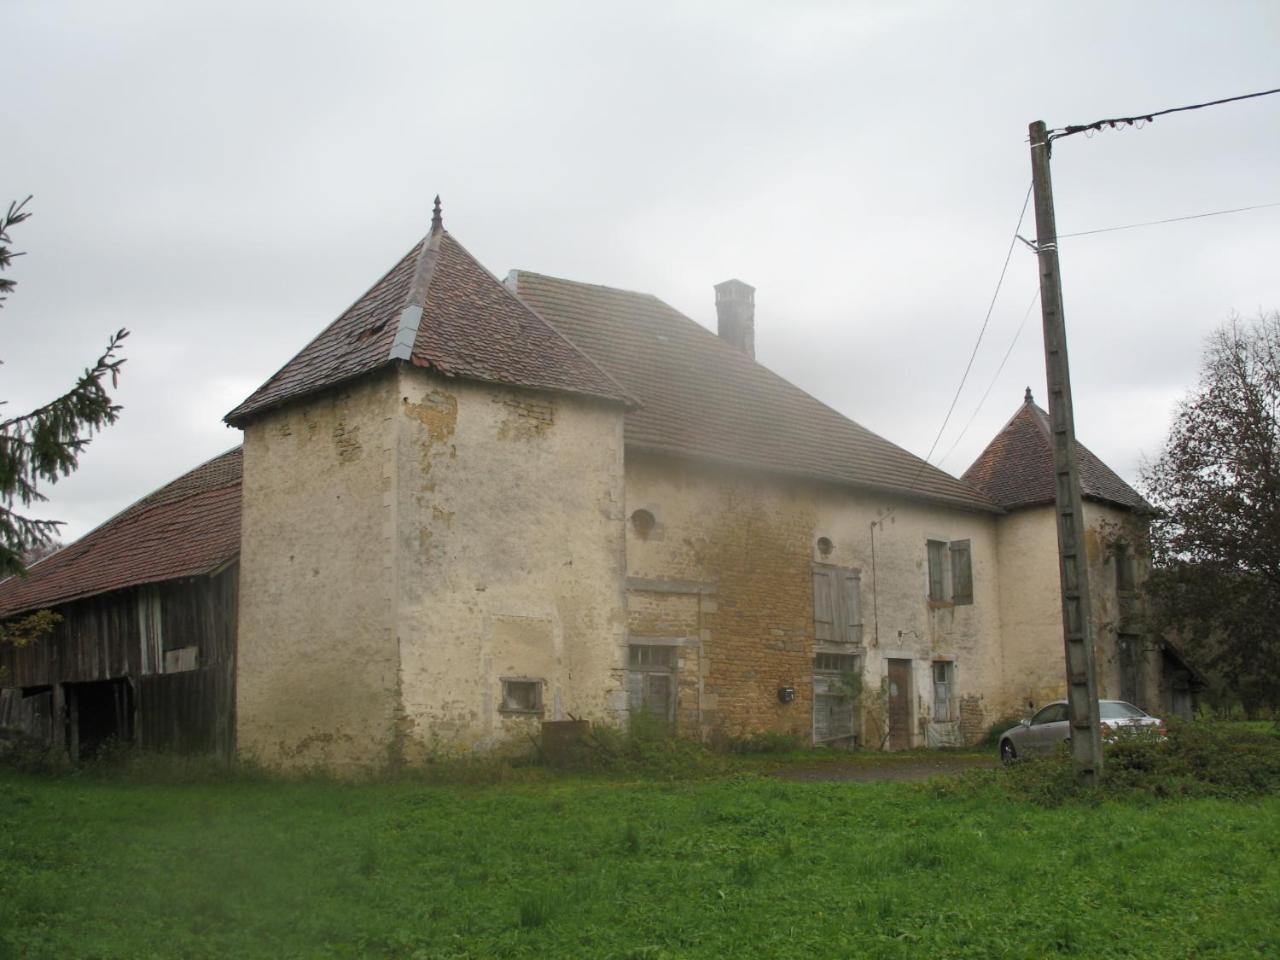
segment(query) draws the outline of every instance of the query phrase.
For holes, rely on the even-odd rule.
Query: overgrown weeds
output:
[[[1022,717],[1010,715],[999,719],[990,726],[982,742],[984,746],[994,748],[998,747],[1002,735],[1012,728],[1018,726]]]
[[[1201,724],[1170,721],[1167,739],[1138,735],[1122,737],[1106,745],[1105,776],[1097,789],[1082,784],[1075,774],[1068,751],[1064,748],[1047,757],[1022,761],[1000,770],[975,772],[958,781],[940,782],[934,789],[941,795],[970,791],[973,785],[992,785],[1006,793],[1042,806],[1056,806],[1072,800],[1093,803],[1109,800],[1132,802],[1177,797],[1210,797],[1244,799],[1280,791],[1280,734],[1243,729],[1225,724]]]
[[[741,755],[774,754],[782,754],[791,753],[802,749],[809,744],[798,734],[792,731],[770,731],[766,730],[727,740],[726,748],[729,753]]]
[[[729,769],[724,757],[698,742],[673,736],[669,725],[657,718],[642,714],[633,718],[626,728],[595,723],[578,744],[558,751],[553,763],[557,768],[576,773],[618,774],[664,780],[696,779],[724,774]]]

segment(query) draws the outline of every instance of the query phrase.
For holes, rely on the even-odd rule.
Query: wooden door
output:
[[[889,659],[888,664],[888,705],[889,749],[894,750],[909,749],[911,745],[911,661],[903,659]]]

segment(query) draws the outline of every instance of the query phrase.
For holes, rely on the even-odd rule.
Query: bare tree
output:
[[[1163,512],[1153,523],[1153,575],[1149,585],[1158,627],[1176,630],[1190,651],[1251,715],[1261,708],[1280,705],[1280,529],[1280,313],[1270,313],[1248,322],[1235,317],[1207,339],[1199,383],[1180,404],[1160,458],[1143,469],[1149,499]]]

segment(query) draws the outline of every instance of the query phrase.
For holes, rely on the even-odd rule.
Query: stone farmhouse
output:
[[[49,606],[65,616],[51,640],[1,654],[0,724],[85,754],[111,735],[158,748],[236,752],[281,765],[349,769],[420,760],[435,751],[519,748],[542,722],[578,718],[619,723],[644,710],[685,736],[711,741],[785,730],[815,742],[892,749],[973,742],[993,722],[1064,694],[1051,461],[1044,415],[1030,397],[961,480],[942,472],[821,403],[754,360],[754,289],[735,279],[715,286],[718,337],[653,296],[515,270],[498,281],[443,227],[438,205],[428,236],[225,419],[243,432],[243,445],[194,469],[0,588],[0,617]],[[1081,446],[1101,690],[1162,711],[1187,711],[1196,679],[1170,646],[1144,632],[1141,601],[1147,504],[1113,472]]]

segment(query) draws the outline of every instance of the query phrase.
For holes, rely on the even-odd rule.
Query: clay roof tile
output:
[[[1033,401],[1028,390],[1023,404],[962,477],[1007,509],[1053,503],[1055,498],[1053,455],[1048,414]],[[1077,439],[1076,447],[1082,497],[1148,513],[1153,509],[1141,496]]]
[[[238,428],[265,410],[345,382],[401,360],[450,376],[585,395],[625,404],[632,403],[621,388],[585,354],[521,302],[462,247],[436,219],[431,232],[350,307],[224,418]]]
[[[209,573],[236,557],[239,553],[242,457],[239,446],[199,466],[125,509],[80,539],[32,565],[25,577],[13,576],[0,582],[0,617],[88,596],[143,584]]]
[[[664,451],[888,491],[979,510],[1000,511],[984,494],[838,413],[653,296],[515,270],[509,278],[524,301],[596,360],[641,406],[626,413],[624,429],[627,447]]]

